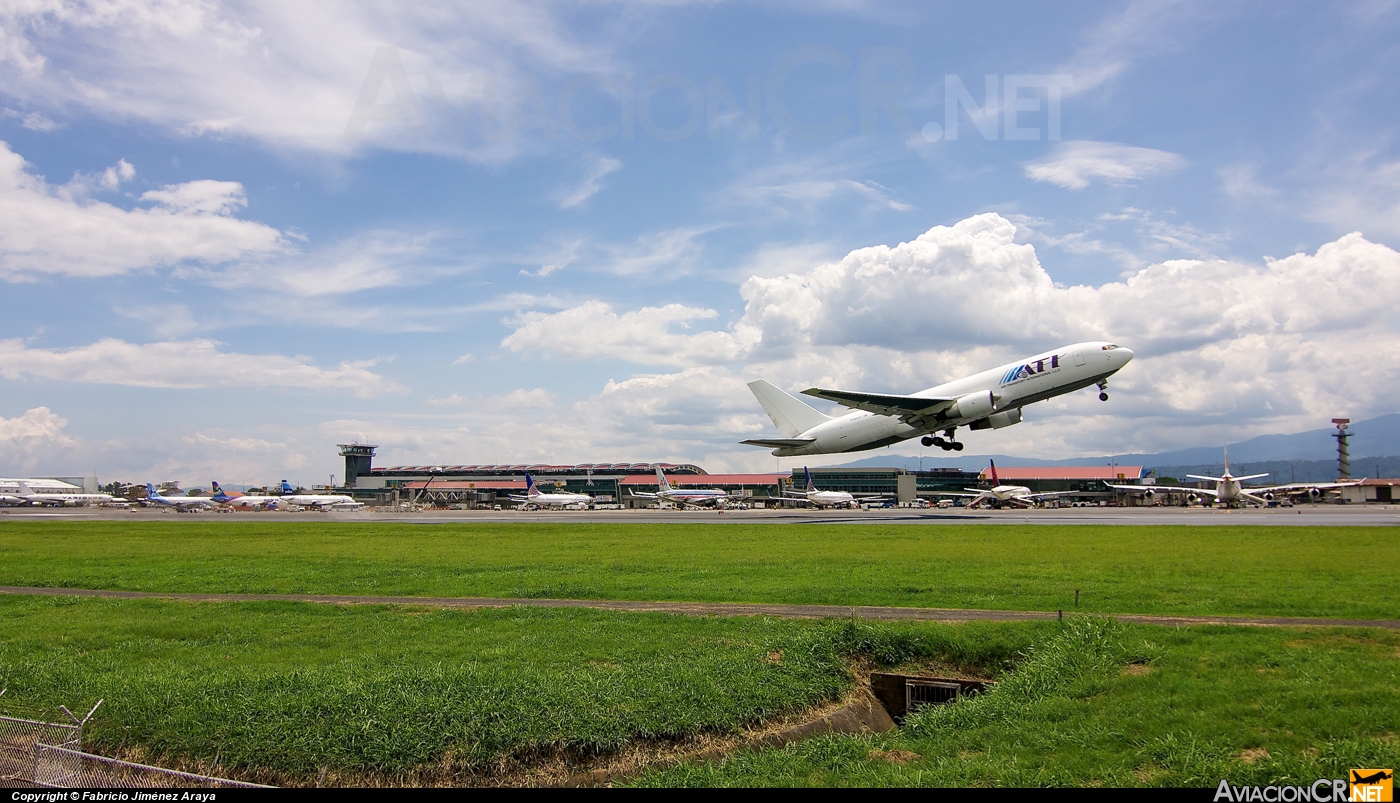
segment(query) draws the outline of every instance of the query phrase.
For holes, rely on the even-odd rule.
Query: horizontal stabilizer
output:
[[[770,448],[797,448],[815,442],[816,438],[775,438],[771,439],[750,439],[739,442],[742,444]]]
[[[951,405],[956,400],[951,398],[925,397],[867,393],[817,388],[810,388],[802,391],[803,394],[836,402],[849,408],[862,410],[882,415],[903,415],[925,412],[933,412]]]

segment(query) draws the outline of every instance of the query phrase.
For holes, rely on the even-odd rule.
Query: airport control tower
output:
[[[377,446],[353,443],[351,444],[338,444],[340,454],[345,457],[345,466],[344,483],[346,487],[355,488],[357,477],[370,474],[372,462]]]

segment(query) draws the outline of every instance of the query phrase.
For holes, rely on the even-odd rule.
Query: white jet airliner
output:
[[[243,493],[229,494],[215,481],[211,483],[211,487],[214,492],[210,498],[219,503],[230,507],[242,509],[262,509],[266,510],[276,508],[281,498],[276,496],[254,495]]]
[[[282,495],[276,498],[281,502],[304,507],[323,509],[329,507],[353,507],[360,508],[364,507],[363,503],[358,502],[350,496],[341,494],[298,494],[285,478],[281,483],[280,488]]]
[[[562,493],[544,493],[540,491],[532,476],[526,473],[527,492],[525,496],[511,495],[511,500],[543,507],[562,507],[579,504],[590,504],[593,500],[588,494]]]
[[[220,503],[209,497],[166,497],[159,494],[151,483],[147,483],[146,487],[147,491],[146,504],[162,507],[173,507],[179,512],[184,512],[189,510],[213,507]]]
[[[994,461],[989,461],[991,480],[994,486],[988,490],[965,489],[973,493],[944,493],[940,495],[969,496],[974,497],[966,506],[970,508],[988,505],[999,509],[1003,504],[1014,504],[1029,507],[1045,499],[1076,492],[1047,492],[1033,493],[1029,487],[1001,484],[995,468]]]
[[[116,504],[119,500],[105,493],[35,493],[27,483],[20,481],[18,485],[18,496],[24,504],[35,505],[60,506],[76,506]]]
[[[1203,495],[1211,497],[1216,504],[1223,504],[1227,509],[1242,506],[1246,501],[1265,506],[1280,496],[1306,495],[1313,499],[1320,499],[1326,490],[1350,486],[1360,482],[1306,483],[1294,483],[1283,485],[1244,488],[1242,482],[1268,476],[1269,472],[1239,477],[1231,476],[1228,461],[1228,448],[1224,456],[1224,473],[1220,477],[1186,474],[1189,478],[1216,482],[1216,489],[1192,489],[1187,492],[1187,503],[1194,504]],[[1109,485],[1113,489],[1143,494],[1149,500],[1165,489],[1148,486],[1131,486]]]
[[[775,456],[840,453],[872,449],[920,436],[924,445],[960,451],[964,446],[954,438],[958,427],[967,426],[973,430],[1002,428],[1021,422],[1023,406],[1097,384],[1101,400],[1107,401],[1107,379],[1133,359],[1132,350],[1108,342],[1084,342],[1037,355],[906,396],[811,388],[801,391],[807,395],[836,402],[854,411],[840,416],[827,416],[762,379],[748,385],[783,437],[744,440],[744,444],[772,448]]]
[[[636,497],[656,499],[683,505],[689,504],[693,505],[722,504],[728,499],[728,492],[718,489],[673,488],[666,479],[661,468],[657,465],[656,472],[658,488],[657,493],[641,492],[632,492],[629,488],[629,495]]]
[[[785,495],[798,498],[803,498],[817,507],[847,507],[854,508],[859,507],[862,502],[870,502],[889,498],[878,495],[857,497],[846,491],[824,491],[816,489],[810,470],[804,466],[806,488],[804,492],[784,491]]]

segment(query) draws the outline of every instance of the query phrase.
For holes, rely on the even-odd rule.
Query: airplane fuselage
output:
[[[562,507],[577,504],[588,504],[593,500],[587,494],[552,493],[538,493],[528,497],[527,504],[550,507]]]
[[[812,443],[775,449],[773,455],[788,456],[837,453],[873,449],[930,433],[973,424],[997,413],[1017,411],[1023,406],[1088,387],[1102,381],[1123,367],[1132,357],[1132,351],[1106,342],[1096,341],[1075,344],[1004,365],[912,394],[916,397],[957,398],[989,392],[988,409],[979,409],[974,415],[932,419],[878,414],[859,410],[826,421],[802,433],[800,438],[815,438]]]

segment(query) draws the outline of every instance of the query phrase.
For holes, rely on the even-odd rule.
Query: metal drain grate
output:
[[[961,695],[961,685],[957,683],[921,680],[913,678],[907,678],[905,685],[905,712],[911,712],[927,705],[939,705],[953,702]]]

